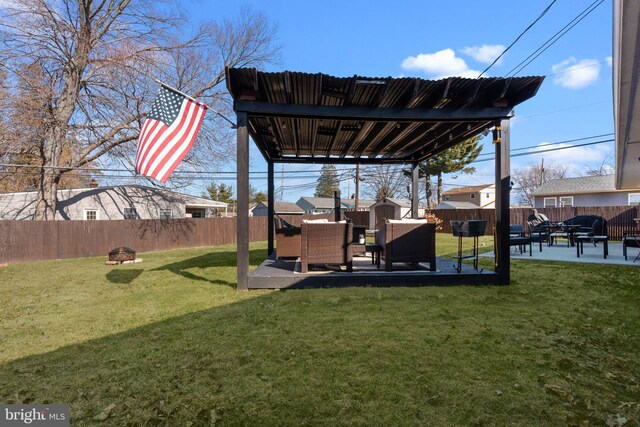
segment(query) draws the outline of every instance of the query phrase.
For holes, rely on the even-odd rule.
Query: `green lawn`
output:
[[[0,269],[0,402],[70,403],[73,425],[334,425],[338,424],[455,426],[462,425],[617,425],[640,426],[640,268],[513,260],[511,286],[396,288],[370,288],[235,292],[235,246],[216,247],[143,254],[144,263],[116,267],[104,265],[104,257],[11,265]],[[256,266],[266,255],[264,242],[251,246],[251,263]],[[440,254],[456,250],[453,237],[438,235]]]

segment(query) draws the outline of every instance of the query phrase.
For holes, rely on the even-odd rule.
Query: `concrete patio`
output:
[[[511,247],[510,255],[512,260],[537,260],[595,264],[618,265],[635,266],[640,268],[640,259],[634,262],[639,251],[639,248],[628,248],[628,258],[626,262],[623,255],[623,248],[621,242],[609,242],[609,254],[604,260],[602,243],[598,243],[596,247],[590,243],[584,243],[584,251],[578,259],[575,247],[567,246],[562,240],[560,243],[549,246],[544,242],[541,253],[538,245],[534,244],[532,248],[532,256],[529,256],[528,247],[526,252],[521,254],[517,247]],[[482,257],[494,257],[494,252],[489,252],[479,255]]]

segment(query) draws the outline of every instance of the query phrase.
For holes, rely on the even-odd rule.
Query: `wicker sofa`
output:
[[[435,224],[424,221],[409,220],[399,221],[387,220],[376,234],[376,243],[382,247],[382,257],[385,262],[385,271],[393,271],[393,263],[401,262],[406,263],[412,263],[429,262],[431,271],[436,271],[436,265],[435,239],[436,235]]]
[[[344,222],[334,223],[336,222],[303,222],[301,229],[301,252],[300,256],[302,273],[307,273],[310,264],[333,264],[344,265],[350,273],[353,269],[352,265],[353,253],[352,242],[353,224]]]

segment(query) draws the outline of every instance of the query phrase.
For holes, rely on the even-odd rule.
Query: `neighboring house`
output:
[[[226,213],[227,203],[215,201],[156,188],[136,185],[126,185],[124,186],[110,186],[80,189],[58,190],[57,194],[58,200],[55,217],[56,220],[101,220],[146,219],[199,218],[207,216],[211,216],[215,213]],[[9,220],[32,220],[35,216],[36,191],[12,193],[0,193],[0,219]]]
[[[301,197],[296,203],[304,212],[304,213],[309,215],[314,214],[328,213],[334,210],[334,198],[305,197]]]
[[[274,202],[274,213],[278,215],[302,215],[306,212],[296,204],[288,202]],[[259,202],[253,209],[253,216],[268,216],[268,206],[267,202]]]
[[[636,205],[640,204],[640,188],[628,190],[615,190],[615,175],[604,175],[602,176],[593,176],[559,179],[548,181],[533,193],[533,208],[554,207],[585,206],[613,206]]]
[[[443,198],[441,203],[434,209],[443,209],[462,208],[467,209],[472,208],[495,209],[495,184],[484,184],[486,185],[470,186],[455,188],[442,193]]]

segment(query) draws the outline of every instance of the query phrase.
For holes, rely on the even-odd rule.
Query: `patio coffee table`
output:
[[[575,239],[576,243],[577,257],[579,258],[582,253],[583,255],[584,242],[586,241],[595,243],[599,242],[603,242],[603,255],[606,260],[608,253],[608,240],[609,240],[608,236],[602,235],[595,235],[593,236],[577,236]]]

